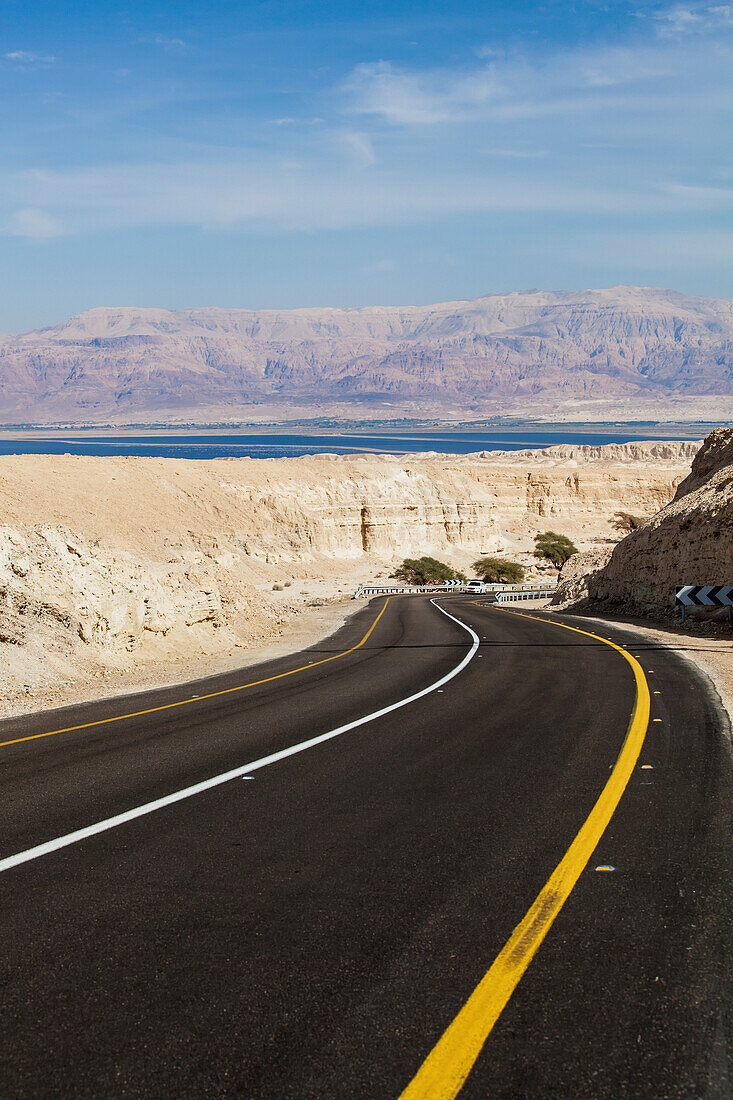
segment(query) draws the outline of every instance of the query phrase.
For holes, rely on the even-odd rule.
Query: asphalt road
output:
[[[441,601],[479,640],[422,598],[392,598],[367,640],[355,649],[385,603],[376,599],[328,641],[300,655],[181,687],[25,717],[0,723],[0,990],[0,1094],[7,1097],[399,1097],[476,988],[588,819],[623,746],[637,691],[631,666],[612,646],[542,620],[513,614],[461,597]],[[731,1095],[730,947],[732,769],[725,719],[708,682],[678,655],[617,629],[563,616],[562,622],[612,638],[638,657],[651,693],[651,718],[643,748],[608,827],[480,1052],[460,1093],[462,1097],[727,1097]],[[423,692],[416,700],[265,766],[264,759]],[[116,825],[109,820],[231,771],[236,776]],[[103,830],[38,855],[33,849],[98,823]],[[37,736],[84,723],[79,730]]]

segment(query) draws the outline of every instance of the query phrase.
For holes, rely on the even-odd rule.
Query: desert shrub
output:
[[[496,557],[487,556],[477,560],[473,565],[476,576],[488,583],[518,583],[524,580],[525,568],[519,563]]]
[[[635,530],[645,522],[648,517],[636,516],[630,513],[624,511],[620,511],[615,514],[615,518],[613,522],[613,527],[625,535],[630,533]]]
[[[559,569],[571,556],[578,553],[578,549],[568,536],[551,531],[546,531],[535,536],[535,544],[534,557],[548,560]]]
[[[407,584],[414,585],[439,584],[449,580],[465,580],[465,576],[447,564],[429,556],[423,556],[417,559],[406,558],[391,576],[395,579]]]

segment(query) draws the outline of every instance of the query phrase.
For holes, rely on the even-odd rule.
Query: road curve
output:
[[[635,654],[651,699],[650,722],[613,816],[523,976],[472,1058],[460,1097],[714,1097],[730,1095],[730,1029],[731,759],[724,715],[708,682],[676,654],[617,629],[536,612],[518,615],[461,597],[439,601],[455,621],[420,597],[373,601],[333,637],[306,652],[239,673],[0,723],[0,873],[3,1096],[17,1097],[115,1096],[387,1097],[431,1095],[419,1075],[587,823],[620,757],[638,695],[632,666]]]

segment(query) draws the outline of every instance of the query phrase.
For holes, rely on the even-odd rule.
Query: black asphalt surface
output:
[[[458,597],[441,602],[476,630],[482,642],[472,662],[440,691],[300,754],[0,874],[0,1095],[4,1097],[398,1097],[495,958],[583,824],[620,752],[634,700],[633,674],[618,652],[585,636]],[[653,718],[638,766],[600,845],[494,1029],[460,1096],[465,1097],[730,1097],[731,1091],[730,949],[732,768],[727,722],[708,681],[678,655],[613,627],[554,616],[628,645],[649,675]],[[246,691],[142,717],[0,748],[1,859],[337,727],[426,687],[460,662],[472,640],[422,597],[394,598],[365,646],[346,657]],[[153,706],[295,668],[302,654],[224,677],[0,723],[0,741]],[[306,662],[347,649],[362,637],[384,601],[375,599],[334,636],[306,653]]]

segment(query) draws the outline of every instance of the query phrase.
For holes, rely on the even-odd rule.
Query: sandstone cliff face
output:
[[[263,311],[204,309],[174,312],[156,309],[95,309],[52,328],[0,340],[0,413],[6,421],[27,422],[50,418],[92,419],[175,410],[237,407],[260,400],[308,398],[311,402],[382,397],[457,399],[464,410],[471,399],[578,401],[633,397],[660,400],[669,395],[733,395],[733,303],[644,288],[618,287],[569,293],[522,292],[424,307]]]
[[[675,605],[675,587],[686,584],[695,585],[733,583],[733,428],[715,430],[706,440],[693,462],[691,473],[679,486],[673,500],[616,546],[605,566],[593,569],[593,563],[580,561],[569,567],[566,585],[562,585],[556,596],[557,606],[567,606],[574,601],[574,586],[579,600],[586,594],[592,600],[615,605],[671,607]],[[590,571],[581,585],[577,574],[589,567]]]
[[[170,565],[144,567],[129,555],[112,555],[62,527],[16,527],[0,526],[0,591],[3,595],[6,623],[13,612],[20,630],[29,617],[51,617],[85,642],[101,646],[133,646],[138,643],[144,631],[165,634],[178,625],[190,627],[200,623],[211,623],[215,628],[222,624],[222,600],[215,587],[193,569],[178,570]]]
[[[41,515],[46,522],[101,541],[102,546],[147,559],[268,576],[268,566],[336,560],[391,563],[392,559],[420,552],[466,553],[503,548],[531,550],[533,534],[555,524],[581,542],[594,538],[615,539],[614,514],[622,509],[650,515],[670,500],[698,445],[649,443],[601,448],[550,448],[542,452],[497,453],[469,456],[323,456],[278,460],[232,459],[203,461],[133,458],[19,455],[0,458],[0,513],[9,522],[34,526]]]

